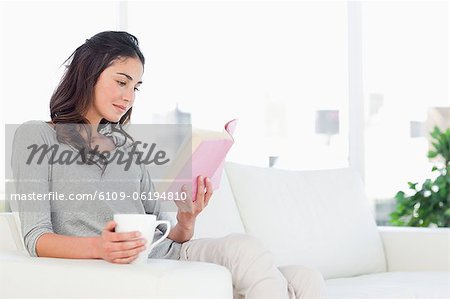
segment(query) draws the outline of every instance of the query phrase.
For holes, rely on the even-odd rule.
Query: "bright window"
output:
[[[391,201],[398,190],[406,190],[408,181],[421,182],[431,175],[431,165],[427,158],[428,144],[425,136],[429,120],[428,109],[434,107],[450,106],[449,95],[449,64],[448,55],[449,51],[448,2],[366,2],[363,6],[363,52],[365,104],[367,108],[365,129],[366,143],[365,163],[366,169],[366,186],[369,197],[377,201]]]
[[[270,156],[279,157],[276,166],[282,168],[309,169],[348,167],[348,97],[347,2],[341,2],[226,2],[128,2],[128,30],[140,38],[147,61],[142,89],[133,112],[135,122],[144,123],[162,119],[154,115],[172,111],[177,106],[182,111],[190,113],[193,125],[198,127],[220,129],[225,122],[235,117],[240,119],[236,135],[236,143],[228,158],[233,161],[263,166],[268,166]]]
[[[0,153],[1,157],[0,166],[4,170],[4,132],[5,124],[18,124],[30,120],[49,120],[49,104],[50,98],[60,79],[64,70],[63,63],[84,40],[101,31],[116,29],[118,4],[114,2],[21,2],[12,1],[0,3],[0,78],[1,110],[2,116],[0,122],[2,129],[0,133],[1,142]],[[0,180],[4,182],[4,171],[0,171]],[[0,186],[0,195],[5,191],[3,182]]]

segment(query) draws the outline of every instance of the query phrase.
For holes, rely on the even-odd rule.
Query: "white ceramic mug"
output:
[[[155,215],[147,214],[114,214],[114,220],[116,223],[115,232],[125,232],[138,231],[142,234],[140,238],[145,238],[147,241],[145,245],[146,249],[139,254],[137,258],[130,263],[135,264],[146,263],[149,255],[152,249],[161,242],[167,237],[170,231],[171,226],[169,221],[163,221],[165,220],[157,221]],[[156,227],[161,224],[165,224],[167,228],[165,234],[155,241],[153,240]]]

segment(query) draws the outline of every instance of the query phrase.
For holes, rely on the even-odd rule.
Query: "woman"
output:
[[[130,121],[135,95],[142,81],[145,59],[139,48],[138,40],[130,33],[109,31],[97,34],[76,49],[70,58],[70,63],[50,102],[51,122],[29,121],[18,128],[14,137],[12,164],[17,194],[62,194],[67,198],[74,194],[93,194],[97,192],[153,192],[153,187],[149,173],[143,165],[132,164],[131,168],[124,172],[123,166],[108,162],[107,155],[119,150],[129,152],[134,139],[121,128]],[[103,259],[112,263],[126,264],[134,260],[145,247],[145,240],[135,232],[125,233],[115,233],[114,213],[146,213],[156,215],[159,220],[164,217],[159,201],[139,200],[112,201],[52,200],[48,197],[43,200],[21,201],[17,204],[26,248],[32,256],[46,257]],[[323,290],[323,281],[319,273],[310,270],[300,276],[294,271],[283,271],[289,280],[297,279],[288,285],[287,280],[275,266],[271,253],[264,249],[260,242],[246,235],[234,234],[223,238],[192,240],[196,218],[208,204],[212,194],[210,179],[199,176],[198,181],[198,191],[193,202],[178,203],[177,222],[166,239],[151,251],[149,257],[210,262],[226,266],[231,270],[235,297],[256,298],[294,298],[294,291],[298,298],[318,298]],[[78,154],[77,163],[58,163],[70,160],[66,157],[55,160],[54,147],[66,153],[73,152]],[[30,162],[30,144],[32,153],[41,157]],[[162,228],[155,232],[156,238],[164,233]]]

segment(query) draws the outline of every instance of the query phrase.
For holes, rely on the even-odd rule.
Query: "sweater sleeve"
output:
[[[32,151],[33,147],[37,148],[41,146],[46,147],[46,139],[48,142],[48,134],[42,126],[46,124],[32,121],[25,123],[18,127],[15,133],[12,148],[11,165],[16,199],[11,199],[11,207],[14,212],[18,212],[21,224],[21,229],[26,249],[31,256],[37,256],[36,249],[36,243],[39,237],[46,233],[53,233],[51,218],[51,205],[49,200],[44,197],[50,190],[49,183],[50,179],[49,170],[49,154],[42,155],[43,160],[39,160],[41,151],[33,156]]]
[[[149,258],[170,259],[179,259],[180,257],[181,244],[168,238],[164,240],[154,248],[149,255]],[[170,216],[170,212],[162,211],[168,209],[162,206],[160,202],[156,200],[143,200],[144,209],[147,214],[151,214],[156,215],[158,220],[167,220],[170,222],[172,229],[174,226],[174,220]],[[146,193],[155,191],[155,188],[150,176],[148,169],[145,165],[141,164],[142,170],[141,191]],[[159,225],[156,230],[154,236],[154,240],[161,237],[166,231],[166,225]]]
[[[170,213],[174,212],[166,211],[169,205],[162,206],[159,200],[143,200],[144,209],[147,214],[151,214],[156,215],[158,220],[166,220],[170,222],[172,228],[175,226],[174,221],[172,217],[170,217]],[[155,187],[150,175],[148,168],[143,164],[141,164],[141,169],[142,167],[143,174],[141,182],[141,192],[145,192],[147,194],[155,191]],[[159,225],[157,228],[164,234],[166,230],[166,225]],[[170,204],[166,202],[165,204]]]

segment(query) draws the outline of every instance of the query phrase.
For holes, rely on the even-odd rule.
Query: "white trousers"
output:
[[[278,298],[283,299],[321,299],[326,298],[325,283],[323,277],[319,271],[300,266],[288,266],[277,268],[274,262],[274,258],[271,252],[264,248],[261,242],[256,238],[243,234],[232,234],[222,238],[209,238],[192,240],[182,244],[180,260],[206,262],[218,264],[227,267],[230,271],[232,275],[233,289],[233,295],[234,299],[239,299],[243,298],[248,299],[274,299]]]

